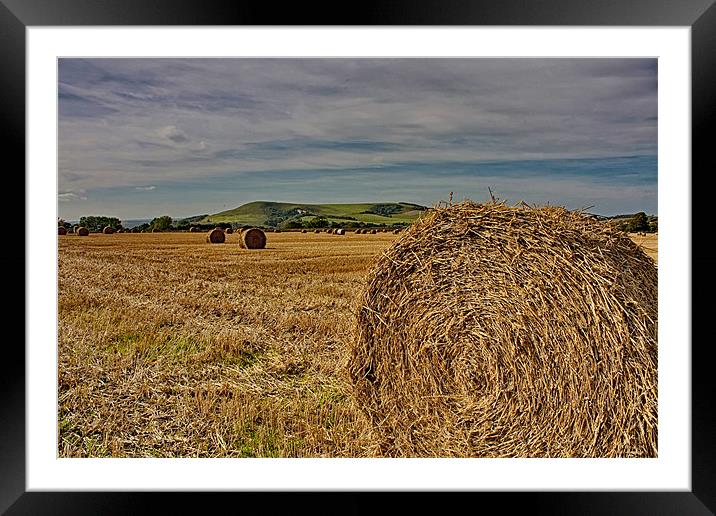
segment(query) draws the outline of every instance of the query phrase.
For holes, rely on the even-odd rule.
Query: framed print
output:
[[[377,491],[408,491],[423,505],[424,493],[458,492],[545,513],[628,514],[713,514],[714,432],[703,319],[712,304],[694,294],[709,292],[711,260],[703,253],[708,186],[702,183],[713,160],[706,135],[712,123],[716,10],[710,1],[655,7],[644,1],[606,7],[574,2],[363,6],[351,19],[306,7],[273,13],[261,7],[194,3],[56,2],[1,0],[4,126],[8,151],[24,168],[25,222],[12,237],[23,241],[25,268],[25,345],[3,379],[0,507],[10,513],[130,512],[150,499],[177,510],[241,501],[252,508],[315,491],[359,511]]]

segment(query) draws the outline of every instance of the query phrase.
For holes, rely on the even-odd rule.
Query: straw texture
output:
[[[387,456],[518,457],[653,457],[657,456],[657,270],[654,262],[626,235],[583,214],[554,207],[535,208],[466,202],[432,210],[402,233],[374,263],[359,301],[355,336],[346,367],[358,402],[369,419],[382,450]]]

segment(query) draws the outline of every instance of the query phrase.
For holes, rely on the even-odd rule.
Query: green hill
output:
[[[407,224],[413,221],[428,208],[423,206],[409,203],[367,203],[345,204],[297,204],[262,201],[255,201],[236,208],[204,217],[199,223],[234,223],[238,225],[279,226],[301,225],[306,226],[315,225],[319,226],[326,224],[356,225],[367,224],[390,225]]]

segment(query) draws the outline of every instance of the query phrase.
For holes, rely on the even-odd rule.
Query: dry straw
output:
[[[245,231],[240,235],[239,244],[243,249],[263,249],[266,244],[266,235],[260,228],[252,228]]]
[[[217,244],[225,242],[225,235],[224,231],[220,228],[214,228],[207,234],[206,239],[207,243]]]
[[[371,422],[382,451],[388,456],[517,457],[657,457],[657,271],[655,263],[628,236],[581,213],[554,207],[509,207],[500,203],[482,205],[466,202],[432,210],[406,230],[374,263],[360,297],[355,338],[349,353],[348,369],[357,401]]]
[[[78,236],[89,236],[89,232],[88,228],[81,226],[77,228],[76,232]]]
[[[66,235],[67,233],[67,232],[66,228],[62,226],[58,226],[58,235]]]

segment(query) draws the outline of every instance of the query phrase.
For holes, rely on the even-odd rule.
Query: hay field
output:
[[[244,250],[238,244],[239,234],[226,235],[226,244],[206,244],[204,233],[94,234],[81,238],[74,235],[59,236],[58,298],[58,452],[61,457],[364,457],[378,455],[368,424],[354,404],[343,368],[353,328],[355,301],[373,257],[400,236],[389,233],[338,236],[337,234],[268,233],[265,250]],[[632,236],[656,260],[656,236]]]

